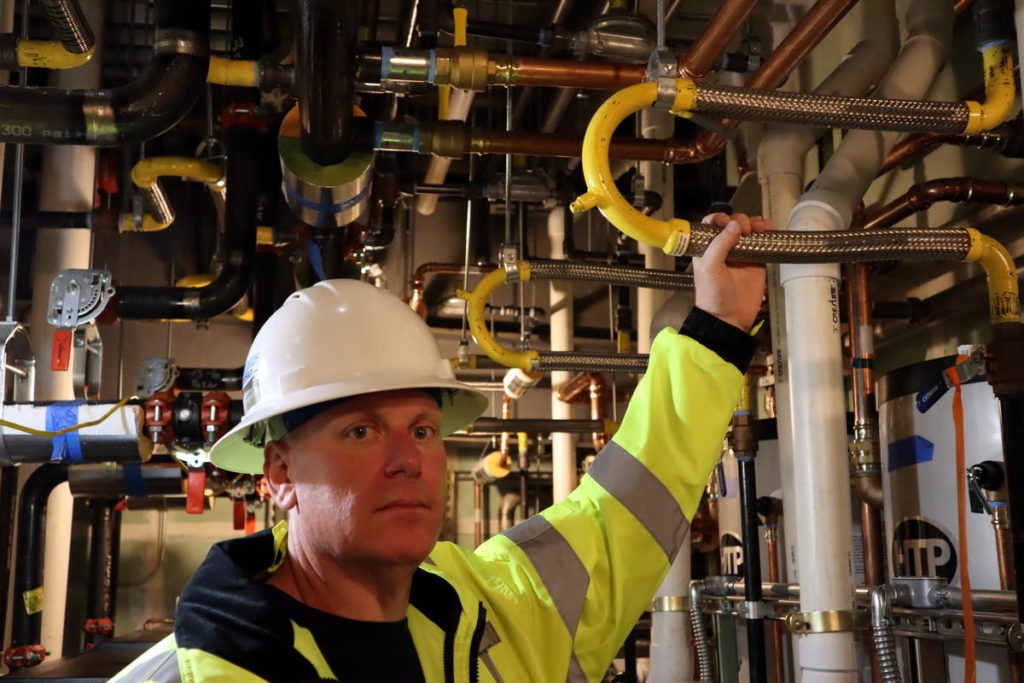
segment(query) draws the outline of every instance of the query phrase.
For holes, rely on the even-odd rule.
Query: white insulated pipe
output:
[[[846,447],[845,394],[843,385],[839,314],[839,267],[834,264],[783,264],[779,270],[785,301],[787,348],[786,369],[792,406],[793,467],[794,487],[799,494],[797,517],[797,567],[801,590],[800,610],[804,612],[853,610],[853,579],[849,565],[852,547],[849,469]],[[875,131],[853,131],[846,137],[811,188],[794,207],[787,227],[792,230],[843,230],[849,225],[853,209],[869,186],[899,134]],[[952,35],[953,5],[925,0],[911,0],[906,15],[908,38],[877,92],[879,96],[921,100],[944,63],[947,47]],[[799,640],[800,683],[855,683],[859,678],[853,634],[843,633],[806,634]]]
[[[466,121],[475,95],[474,91],[462,89],[453,89],[450,95],[449,104],[448,120]],[[452,161],[450,157],[432,156],[424,176],[424,184],[442,184],[445,180]],[[433,215],[440,197],[433,194],[422,194],[416,198],[416,211],[421,215]]]
[[[571,281],[550,281],[549,294],[550,351],[572,351],[574,344],[573,300],[572,285]],[[565,433],[553,433],[552,438],[552,470],[553,502],[558,502],[568,497],[577,485],[576,447],[578,435]],[[556,206],[549,212],[547,225],[552,259],[565,259],[563,246],[565,231],[572,229],[572,225],[566,223],[566,212],[564,206]],[[558,390],[571,379],[573,372],[553,371],[551,375],[551,418],[556,419],[572,419],[572,405],[559,399]]]
[[[663,611],[659,609],[651,613],[650,672],[647,679],[648,683],[674,683],[691,680],[693,676],[693,661],[690,642],[690,625],[687,611]],[[657,330],[652,329],[654,316],[671,297],[671,291],[639,287],[637,295],[637,353],[649,353]],[[655,594],[655,603],[664,598],[681,598],[680,605],[689,600],[689,586],[691,578],[691,536],[687,534],[663,582]],[[644,179],[644,189],[659,193],[662,198],[661,208],[653,216],[663,219],[674,216],[674,171],[671,165],[653,161],[640,162],[639,170]],[[659,139],[671,137],[674,129],[674,116],[669,112],[645,108],[640,115],[642,137]],[[639,244],[647,269],[674,270],[674,258],[655,247],[645,244]]]

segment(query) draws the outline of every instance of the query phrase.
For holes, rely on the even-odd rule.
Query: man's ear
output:
[[[297,502],[294,486],[290,478],[289,465],[291,454],[291,450],[288,444],[281,440],[276,440],[268,443],[264,446],[264,463],[263,470],[269,493],[275,504],[280,508],[287,511],[295,507]]]

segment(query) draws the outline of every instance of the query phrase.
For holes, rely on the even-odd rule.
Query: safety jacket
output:
[[[667,573],[718,458],[723,435],[739,398],[741,373],[754,349],[735,354],[737,330],[722,332],[721,322],[697,310],[679,332],[666,328],[656,338],[645,377],[638,386],[619,429],[570,497],[471,550],[449,543],[439,542],[414,577],[407,622],[427,683],[599,681]],[[201,568],[181,596],[173,635],[161,641],[115,678],[113,682],[184,681],[346,680],[344,668],[329,666],[332,642],[321,633],[316,636],[295,615],[267,617],[273,606],[256,606],[225,615],[215,605],[218,580]],[[261,577],[283,557],[283,534],[267,532],[229,543],[263,544],[261,564],[240,569],[248,583],[261,586]],[[246,634],[241,643],[264,641],[262,646],[230,646],[236,633]],[[287,674],[275,673],[274,663],[286,662]],[[218,544],[210,553],[225,553],[224,544]],[[195,632],[208,631],[205,643]],[[201,580],[205,590],[192,589]]]

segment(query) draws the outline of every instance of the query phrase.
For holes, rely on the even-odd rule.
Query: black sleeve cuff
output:
[[[690,337],[718,355],[724,360],[734,365],[742,374],[746,371],[757,349],[757,341],[753,336],[695,306],[690,312],[679,330],[681,334]]]

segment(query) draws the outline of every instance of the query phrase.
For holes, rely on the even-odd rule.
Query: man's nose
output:
[[[391,476],[401,476],[418,477],[422,473],[423,457],[419,443],[409,434],[401,430],[393,430],[389,432],[388,447],[388,452],[386,456],[386,475]]]

